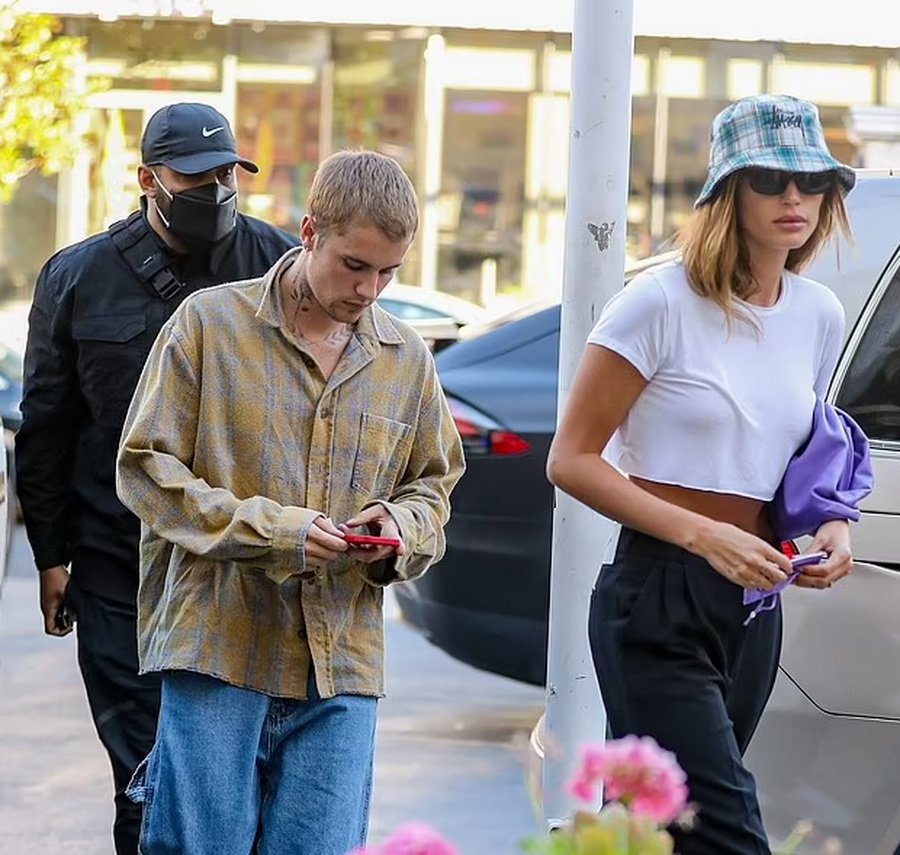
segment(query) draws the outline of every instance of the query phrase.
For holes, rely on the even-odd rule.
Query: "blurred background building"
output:
[[[21,7],[59,15],[67,32],[86,37],[85,78],[106,78],[112,85],[94,96],[85,122],[86,142],[75,165],[57,177],[27,176],[10,204],[0,207],[0,276],[3,294],[28,298],[38,269],[55,250],[105,227],[135,208],[140,131],[152,111],[173,100],[200,100],[214,105],[231,118],[241,152],[260,163],[259,175],[241,175],[242,208],[293,232],[298,228],[312,171],[321,157],[338,148],[364,145],[397,157],[420,190],[423,224],[402,280],[491,304],[498,295],[513,299],[556,299],[561,291],[568,150],[572,0],[505,4],[458,0],[451,4],[404,0],[343,0],[295,5],[279,0],[27,0]],[[731,99],[766,91],[796,94],[818,104],[834,155],[854,165],[900,166],[900,7],[862,0],[827,17],[818,3],[759,0],[747,6],[702,0],[635,0],[636,40],[633,68],[632,154],[627,228],[629,256],[641,259],[665,243],[689,211],[705,174],[711,118]]]

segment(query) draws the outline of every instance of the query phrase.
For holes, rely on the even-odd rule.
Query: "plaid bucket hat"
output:
[[[713,121],[710,133],[710,154],[707,180],[693,207],[700,207],[712,199],[721,181],[734,172],[749,167],[760,167],[793,172],[814,172],[835,171],[844,194],[852,190],[856,179],[853,169],[837,161],[829,152],[817,109],[812,103],[788,95],[759,95],[738,100],[721,111]]]

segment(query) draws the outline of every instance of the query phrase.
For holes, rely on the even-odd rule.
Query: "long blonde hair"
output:
[[[715,197],[708,203],[696,209],[675,236],[675,244],[681,250],[684,267],[691,287],[699,295],[710,299],[722,308],[729,321],[738,318],[747,320],[734,298],[745,299],[755,291],[747,246],[740,228],[737,200],[740,173],[733,173],[723,180]],[[852,233],[842,194],[836,180],[823,199],[816,228],[804,245],[789,252],[785,265],[790,272],[799,272],[811,262],[838,230],[849,240]]]

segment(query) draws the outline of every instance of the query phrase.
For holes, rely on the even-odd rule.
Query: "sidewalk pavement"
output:
[[[76,660],[75,634],[62,639],[44,639],[36,602],[36,578],[8,577],[2,592],[0,635],[0,854],[5,855],[36,855],[60,851],[80,855],[107,855],[112,849],[97,848],[97,829],[110,829],[112,821],[112,798],[97,795],[111,793],[112,785],[108,762],[93,731]]]
[[[378,844],[400,824],[413,820],[429,823],[453,841],[462,855],[492,855],[518,852],[518,841],[536,831],[536,821],[528,798],[525,769],[527,737],[542,708],[544,691],[472,669],[447,657],[402,623],[391,597],[386,605],[387,698],[380,703],[370,841]],[[44,637],[37,605],[37,578],[21,527],[15,532],[10,572],[0,597],[0,855],[35,855],[65,851],[66,855],[111,855],[112,785],[107,759],[93,730],[77,665],[75,634],[57,640]]]

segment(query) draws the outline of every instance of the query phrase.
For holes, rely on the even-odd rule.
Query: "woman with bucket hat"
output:
[[[590,336],[547,463],[552,483],[622,525],[614,553],[602,567],[591,600],[589,630],[592,653],[612,736],[649,735],[675,754],[686,773],[697,816],[691,830],[673,829],[680,855],[757,855],[770,852],[759,809],[754,779],[741,760],[774,685],[781,645],[781,613],[778,601],[749,621],[744,592],[769,592],[792,577],[792,563],[780,548],[766,511],[794,454],[807,438],[815,405],[824,394],[839,355],[845,325],[841,304],[826,287],[799,274],[837,229],[850,235],[843,197],[854,186],[855,173],[830,155],[815,106],[793,97],[768,95],[745,98],[726,107],[713,121],[708,176],[691,217],[677,237],[681,257],[642,273],[608,303]],[[852,566],[848,520],[835,518],[818,527],[809,550],[825,552],[828,558],[804,568],[794,583],[823,589],[847,574]]]

